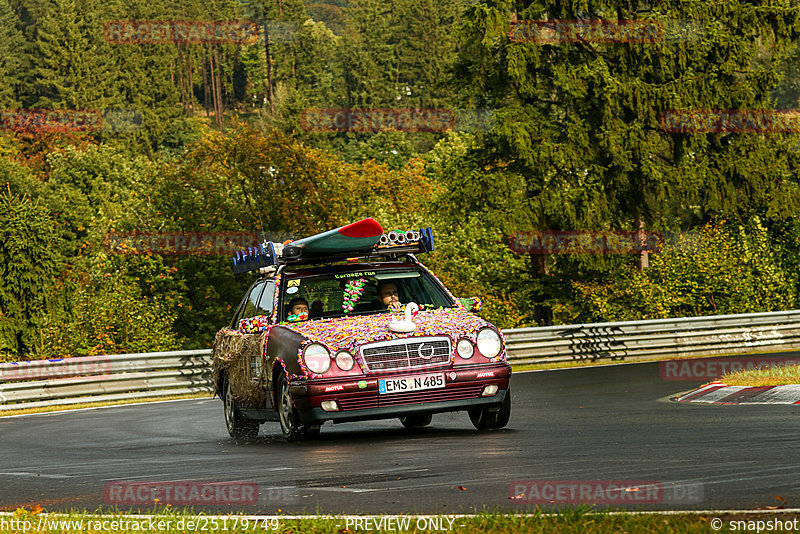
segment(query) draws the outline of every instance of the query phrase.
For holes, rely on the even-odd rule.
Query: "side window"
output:
[[[257,306],[259,302],[263,288],[267,281],[259,281],[252,289],[245,304],[243,312],[240,319],[252,317],[259,315]]]
[[[257,311],[256,315],[270,315],[273,309],[273,300],[275,289],[275,284],[273,280],[268,280],[259,300],[257,306]]]
[[[248,310],[254,307],[251,301],[253,298],[258,299],[265,282],[263,280],[262,282],[256,283],[248,292],[240,305],[237,312],[233,318],[230,327],[232,329],[237,329],[240,321],[244,317],[249,317],[246,314]]]
[[[243,300],[238,307],[236,312],[233,317],[231,321],[230,328],[234,330],[238,328],[239,321],[240,321],[245,304],[247,302],[247,298],[249,295],[249,291]]]

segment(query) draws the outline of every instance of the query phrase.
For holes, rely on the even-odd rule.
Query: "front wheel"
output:
[[[432,414],[420,414],[416,415],[403,416],[399,418],[402,425],[407,428],[422,428],[427,426],[431,423],[432,419]]]
[[[280,423],[284,438],[288,441],[297,441],[318,438],[320,433],[320,426],[313,426],[303,425],[300,421],[298,414],[292,403],[289,391],[289,387],[285,375],[281,374],[278,383],[278,391],[277,400]]]
[[[227,429],[230,436],[236,439],[249,440],[257,436],[259,429],[259,422],[249,419],[241,415],[231,389],[230,380],[225,380],[225,392],[223,401],[224,415]]]
[[[469,416],[472,423],[477,430],[492,429],[497,429],[505,427],[509,421],[511,410],[511,395],[510,390],[507,390],[503,401],[499,410],[494,411],[490,411],[490,407],[473,408],[468,411]]]

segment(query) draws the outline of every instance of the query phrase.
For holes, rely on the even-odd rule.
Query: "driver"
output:
[[[379,284],[377,290],[379,302],[390,311],[400,311],[402,306],[399,299],[399,295],[397,287],[395,283],[390,281],[386,281]]]
[[[293,322],[309,320],[309,308],[308,303],[303,297],[296,297],[289,302],[290,313],[287,318],[288,321]]]

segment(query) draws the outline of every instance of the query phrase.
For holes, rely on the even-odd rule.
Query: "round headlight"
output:
[[[353,356],[349,352],[345,351],[340,351],[336,354],[335,358],[337,366],[343,371],[347,371],[351,370],[354,366],[355,362]]]
[[[463,338],[458,341],[457,346],[457,351],[459,355],[462,359],[468,359],[472,357],[474,353],[474,347],[472,343],[467,339]]]
[[[477,339],[477,346],[480,353],[487,358],[494,358],[502,351],[502,342],[498,333],[493,328],[483,328],[478,332]]]
[[[331,362],[330,354],[327,349],[323,345],[316,343],[312,343],[305,348],[303,352],[303,360],[308,369],[314,373],[321,374],[329,370]]]

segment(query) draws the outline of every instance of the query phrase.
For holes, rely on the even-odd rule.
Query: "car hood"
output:
[[[310,341],[322,343],[334,351],[343,349],[353,351],[359,346],[368,343],[413,337],[430,336],[449,336],[454,344],[458,339],[465,337],[475,341],[478,329],[492,324],[460,308],[443,308],[429,311],[420,311],[414,319],[416,330],[410,333],[399,333],[390,331],[388,327],[390,322],[404,319],[404,313],[390,313],[373,315],[353,316],[322,320],[309,321],[298,323],[281,323],[281,326],[301,334]]]

